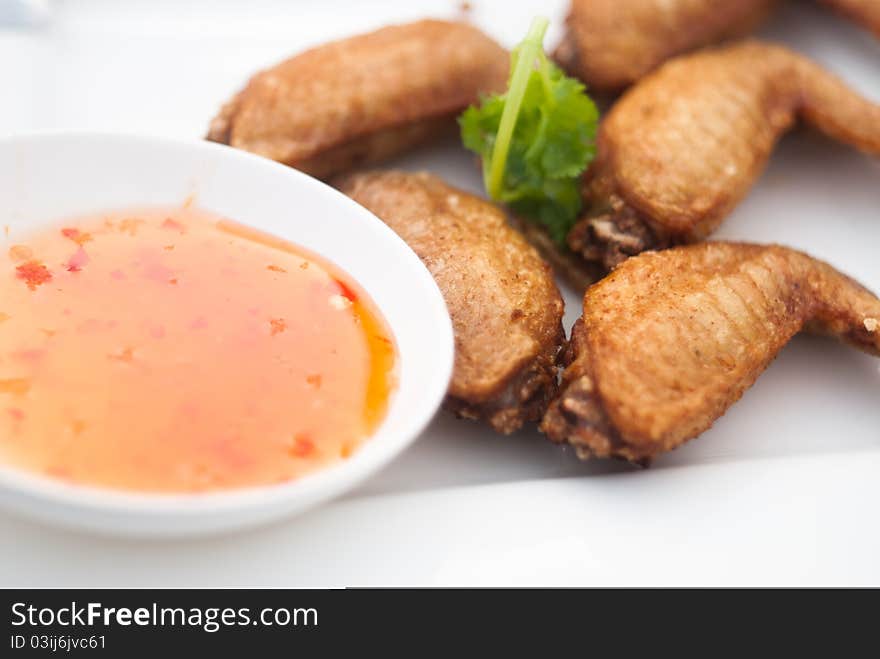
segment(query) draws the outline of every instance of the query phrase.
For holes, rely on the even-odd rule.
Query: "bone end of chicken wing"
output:
[[[642,464],[700,434],[740,398],[793,335],[804,328],[835,337],[869,353],[880,356],[880,301],[874,294],[825,263],[786,247],[715,242],[674,248],[630,258],[585,293],[583,315],[576,324],[564,357],[566,364],[561,391],[543,419],[541,429],[552,441],[571,444],[581,457],[617,457]]]
[[[763,170],[779,137],[800,119],[829,136],[871,154],[880,154],[880,107],[857,94],[838,78],[803,56],[781,46],[754,40],[673,59],[638,83],[619,100],[602,123],[597,140],[597,156],[586,175],[583,190],[585,213],[568,235],[568,246],[588,262],[610,269],[625,258],[645,250],[701,240],[711,233],[748,191]]]
[[[262,155],[324,179],[363,164],[385,159],[455,128],[454,117],[483,93],[504,90],[509,67],[509,55],[502,47],[477,29],[465,23],[425,20],[386,28],[319,46],[255,75],[239,93],[223,107],[210,126],[207,139]]]
[[[565,336],[562,324],[563,302],[550,268],[530,245],[509,225],[505,213],[490,202],[447,185],[431,174],[388,171],[353,174],[333,182],[340,190],[378,216],[408,244],[427,266],[443,295],[452,319],[455,339],[455,363],[445,407],[461,417],[483,420],[502,433],[511,433],[527,421],[539,421],[557,390],[557,357]]]

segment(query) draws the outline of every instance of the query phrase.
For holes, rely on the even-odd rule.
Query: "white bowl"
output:
[[[404,242],[374,215],[332,188],[293,169],[232,148],[201,141],[185,142],[143,137],[67,133],[26,136],[0,140],[0,226],[9,226],[8,243],[25,231],[79,214],[149,204],[177,205],[192,195],[198,206],[304,246],[334,262],[361,284],[377,305],[393,331],[399,351],[399,382],[385,419],[370,440],[345,461],[289,483],[212,493],[171,495],[144,494],[78,486],[0,465],[0,504],[7,509],[53,523],[124,535],[187,535],[232,530],[297,513],[347,491],[395,457],[422,431],[442,402],[450,377],[453,357],[452,327],[441,293],[423,264]]]

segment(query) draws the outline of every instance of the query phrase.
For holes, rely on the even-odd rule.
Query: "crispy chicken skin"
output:
[[[806,58],[783,47],[754,40],[673,59],[632,87],[610,111],[599,130],[596,158],[584,178],[584,215],[568,235],[568,246],[586,260],[609,269],[627,257],[645,250],[703,239],[715,229],[761,174],[778,138],[800,118],[831,137],[869,153],[880,154],[880,107],[862,98],[834,76]]]
[[[539,420],[557,390],[557,357],[565,336],[562,325],[563,303],[550,269],[527,242],[508,225],[506,215],[492,203],[451,187],[432,174],[388,171],[353,174],[335,182],[342,191],[377,215],[408,243],[428,267],[445,298],[452,319],[455,338],[455,364],[446,404],[447,408],[462,417],[484,420],[501,433],[513,432],[525,422]]]
[[[820,0],[821,3],[837,11],[841,14],[860,24],[880,37],[880,2],[877,0]]]
[[[880,299],[827,264],[786,247],[710,242],[648,253],[629,259],[585,293],[583,317],[576,322],[567,352],[561,394],[551,405],[540,427],[554,441],[572,444],[581,458],[614,456],[642,464],[702,433],[738,399],[795,333],[804,328],[831,335],[874,355],[880,355]]]
[[[572,0],[566,23],[566,33],[554,57],[568,71],[582,80],[594,90],[615,91],[630,85],[669,58],[682,53],[726,39],[745,35],[761,21],[775,4],[777,0]]]
[[[479,30],[463,23],[427,20],[393,26],[310,49],[252,77],[246,87],[224,106],[211,124],[207,139],[260,154],[324,179],[358,165],[382,160],[454,129],[454,116],[477,99],[480,93],[504,90],[509,66],[509,53]]]

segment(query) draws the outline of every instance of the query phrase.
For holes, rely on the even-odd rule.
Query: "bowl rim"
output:
[[[39,130],[0,136],[0,149],[21,148],[33,143],[57,140],[110,141],[141,148],[193,149],[213,157],[238,159],[249,167],[275,171],[290,177],[311,190],[309,194],[323,195],[351,214],[361,215],[361,221],[370,222],[379,239],[395,244],[400,259],[418,280],[425,293],[424,300],[431,310],[431,324],[439,339],[430,348],[437,363],[429,379],[412,384],[422,389],[419,409],[408,408],[405,422],[395,431],[384,435],[383,427],[399,397],[394,393],[385,419],[364,444],[350,457],[287,482],[204,492],[186,493],[141,492],[70,483],[0,463],[0,490],[17,497],[68,508],[86,508],[93,512],[116,513],[134,513],[145,516],[159,516],[171,520],[221,512],[241,512],[299,500],[307,507],[339,495],[351,489],[392,460],[417,439],[431,421],[444,399],[452,375],[454,348],[452,321],[440,289],[422,261],[404,241],[373,213],[326,183],[293,168],[252,153],[204,140],[122,132],[81,130]],[[336,264],[332,254],[319,252],[321,256]],[[277,234],[280,238],[296,242],[296,238]],[[381,313],[383,308],[374,300]]]

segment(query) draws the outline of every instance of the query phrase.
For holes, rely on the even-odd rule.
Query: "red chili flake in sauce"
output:
[[[81,245],[78,249],[68,261],[67,266],[67,270],[71,272],[77,272],[81,271],[83,266],[87,264],[90,260],[90,258]]]
[[[290,452],[294,457],[303,458],[307,457],[314,453],[315,449],[314,443],[306,434],[300,433],[295,436],[291,447],[290,448]]]
[[[338,279],[333,279],[339,288],[342,295],[352,302],[357,302],[357,294],[353,291],[342,281]]]
[[[271,335],[273,336],[282,332],[287,329],[287,325],[286,321],[282,317],[277,319],[270,319]]]
[[[80,245],[90,241],[92,237],[90,233],[80,231],[79,229],[73,228],[61,228],[61,234],[66,238]]]
[[[177,231],[181,233],[185,233],[185,228],[183,224],[169,217],[164,220],[161,225],[163,228]]]
[[[21,409],[17,408],[8,408],[8,412],[11,417],[16,421],[20,421],[24,419],[24,413]]]
[[[52,280],[52,275],[45,265],[35,260],[30,260],[16,267],[17,277],[25,282],[31,290],[35,290],[37,286],[44,284]]]

